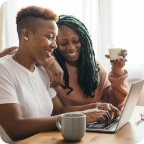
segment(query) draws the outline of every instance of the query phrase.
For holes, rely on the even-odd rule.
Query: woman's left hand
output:
[[[45,62],[37,61],[36,64],[38,66],[43,66],[47,72],[49,76],[51,84],[50,83],[50,87],[55,88],[57,88],[62,82],[63,81],[63,77],[64,73],[62,69],[58,63],[52,55],[47,62]]]
[[[122,56],[122,58],[119,58],[115,60],[110,60],[110,61],[112,65],[112,67],[116,67],[121,69],[122,68],[125,66],[125,62],[127,62],[126,55],[127,57],[127,50],[126,49],[122,49],[120,53],[119,52],[119,56]],[[111,57],[109,55],[105,55],[105,57],[109,59]]]
[[[18,49],[18,47],[17,46],[13,46],[13,47],[6,48],[2,51],[0,53],[0,57],[2,57],[8,55],[12,55],[16,53]]]

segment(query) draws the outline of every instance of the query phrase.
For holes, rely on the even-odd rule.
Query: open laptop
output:
[[[130,89],[129,94],[126,101],[123,109],[120,118],[118,118],[113,122],[109,125],[106,125],[106,123],[100,123],[94,122],[96,123],[90,123],[86,125],[86,131],[104,132],[109,133],[114,133],[116,132],[121,128],[127,123],[128,123],[131,117],[135,107],[140,94],[142,88],[144,83],[144,80],[138,80],[140,81],[133,82]]]

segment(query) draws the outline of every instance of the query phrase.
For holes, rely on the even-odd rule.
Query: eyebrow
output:
[[[60,40],[67,40],[67,38],[65,37],[61,38],[58,39]],[[71,38],[79,38],[79,36],[74,36]]]
[[[46,33],[50,33],[55,34],[53,31],[49,30],[47,30]]]

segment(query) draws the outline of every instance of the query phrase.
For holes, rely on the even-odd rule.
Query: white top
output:
[[[41,67],[35,67],[35,68],[34,72],[30,72],[29,70],[13,60],[12,56],[6,56],[0,59],[0,104],[9,103],[16,103],[20,105],[22,112],[24,118],[44,117],[48,117],[51,116],[51,115],[53,108],[52,100],[50,100],[56,96],[56,92],[51,88],[50,87],[50,81],[46,71]],[[8,143],[12,143],[12,142],[8,137],[1,127],[0,128],[0,133],[1,137],[4,141]]]

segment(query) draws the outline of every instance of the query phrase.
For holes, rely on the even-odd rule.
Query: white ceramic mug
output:
[[[86,127],[86,115],[85,115],[81,113],[65,113],[67,114],[63,114],[58,117],[57,116],[56,123],[57,127],[61,132],[64,139],[70,141],[78,141],[85,135]]]
[[[109,52],[110,60],[115,60],[119,58],[122,58],[124,56],[119,56],[119,54],[123,48],[122,47],[122,46],[115,45],[113,44],[114,45],[110,45],[108,46]]]

